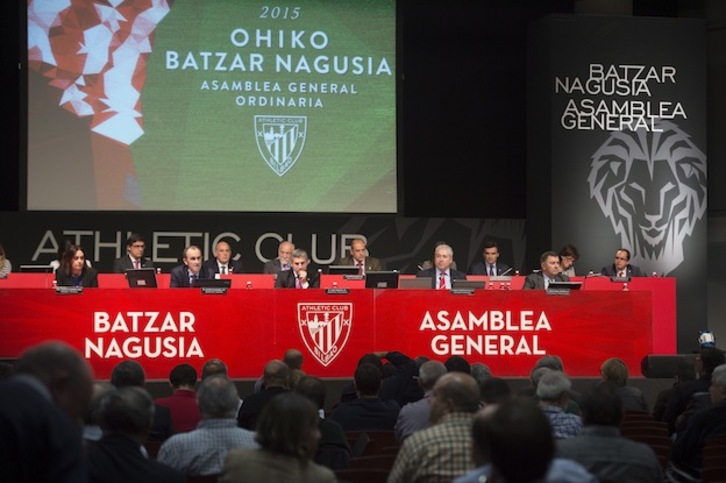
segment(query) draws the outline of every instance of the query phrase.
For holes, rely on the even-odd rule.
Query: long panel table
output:
[[[480,290],[471,295],[429,290],[379,290],[352,288],[342,291],[343,279],[330,290],[278,290],[243,283],[223,294],[207,294],[198,289],[147,289],[109,288],[86,289],[80,294],[58,294],[40,273],[40,285],[30,284],[23,274],[11,274],[9,279],[0,281],[0,358],[16,358],[25,348],[45,340],[62,340],[79,349],[90,362],[97,378],[108,378],[115,364],[130,357],[142,363],[149,379],[166,379],[173,366],[186,361],[199,369],[205,360],[216,356],[228,364],[232,378],[257,378],[268,359],[281,358],[286,348],[297,347],[305,353],[304,371],[323,377],[351,377],[360,356],[369,351],[400,351],[413,357],[422,355],[442,361],[454,354],[465,356],[470,362],[484,361],[496,375],[505,377],[526,376],[537,359],[546,354],[560,355],[570,376],[598,377],[600,364],[612,355],[624,359],[633,375],[640,375],[640,362],[648,353],[675,354],[675,280],[670,278],[633,279],[627,286],[604,279],[585,279],[584,289],[565,295],[549,295],[544,292],[500,289]]]

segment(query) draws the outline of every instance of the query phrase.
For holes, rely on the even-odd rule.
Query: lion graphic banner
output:
[[[706,325],[706,223],[707,201],[706,112],[706,41],[704,24],[700,20],[627,17],[553,16],[539,23],[531,30],[529,87],[530,91],[529,166],[528,218],[538,220],[527,228],[532,258],[545,249],[574,244],[582,256],[576,263],[577,275],[612,273],[616,249],[625,248],[631,253],[629,263],[640,268],[646,276],[673,276],[678,278],[679,349],[692,350],[699,332]]]

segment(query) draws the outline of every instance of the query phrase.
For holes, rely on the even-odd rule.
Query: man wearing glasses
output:
[[[641,277],[645,276],[642,270],[638,267],[629,263],[630,257],[630,253],[626,248],[621,248],[616,251],[614,262],[612,265],[606,266],[601,269],[601,274],[606,276],[623,278],[628,277]]]
[[[116,273],[125,273],[125,271],[130,269],[153,268],[153,265],[150,259],[144,257],[145,243],[141,234],[133,233],[128,238],[126,243],[127,253],[114,261],[113,272]]]

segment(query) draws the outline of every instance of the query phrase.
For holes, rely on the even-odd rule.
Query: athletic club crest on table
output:
[[[298,325],[302,339],[310,352],[323,366],[328,366],[341,352],[347,343],[350,333],[353,311],[353,303],[298,303]]]

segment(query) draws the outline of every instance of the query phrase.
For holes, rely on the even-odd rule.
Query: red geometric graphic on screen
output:
[[[50,79],[49,84],[61,91],[58,105],[80,117],[92,116],[91,129],[95,132],[129,146],[143,134],[142,112],[140,96],[146,77],[146,60],[150,53],[153,33],[156,27],[170,10],[168,0],[112,0],[104,1],[82,0],[59,0],[43,1],[31,0],[28,6],[28,54],[30,67]]]

